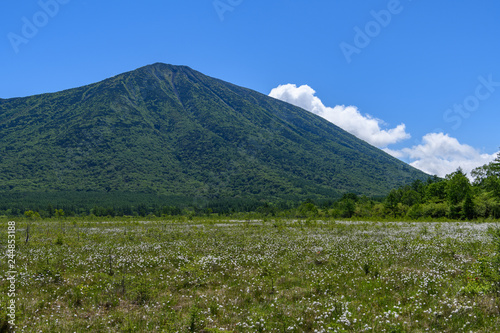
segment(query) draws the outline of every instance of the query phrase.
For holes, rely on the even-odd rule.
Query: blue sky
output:
[[[377,0],[368,2],[340,0],[306,1],[220,0],[148,1],[44,0],[4,1],[0,13],[0,98],[9,98],[62,90],[99,81],[111,76],[156,62],[185,65],[209,75],[274,96],[301,106],[324,117],[363,139],[428,172],[443,175],[461,166],[467,171],[492,159],[500,148],[499,114],[500,104],[500,2],[492,0],[476,1]]]

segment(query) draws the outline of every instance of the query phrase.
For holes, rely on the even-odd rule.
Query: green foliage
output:
[[[200,311],[197,306],[193,306],[190,312],[188,327],[188,331],[191,332],[199,332],[202,327],[201,325],[202,325],[200,318]]]
[[[29,220],[35,220],[40,219],[40,214],[38,212],[34,212],[31,210],[27,211],[25,211],[24,214]]]
[[[500,182],[499,173],[495,171],[500,161],[500,157],[496,157],[497,161],[476,169],[472,173],[476,178],[472,185],[464,172],[460,169],[446,176],[445,179],[429,178],[427,182],[423,183],[418,180],[412,184],[392,190],[384,200],[385,215],[394,217],[406,217],[412,219],[424,219],[428,218],[437,219],[445,217],[456,220],[464,219],[469,220],[480,218],[491,218],[496,219],[500,218],[500,199],[496,194],[497,186]],[[372,214],[374,211],[372,206]]]
[[[11,319],[7,316],[7,312],[4,309],[2,303],[2,309],[0,312],[0,333],[14,332],[14,328],[9,324],[9,319]]]
[[[374,264],[370,261],[367,261],[363,263],[362,268],[366,276],[367,275],[373,275],[375,278],[379,276],[379,269],[373,265]]]
[[[474,178],[474,185],[482,189],[490,195],[488,196],[500,201],[500,152],[495,159],[495,160],[486,165],[484,165],[473,170],[471,173]]]
[[[483,186],[489,190],[496,188],[496,180],[498,180],[500,176],[500,153],[498,153],[495,160],[486,165],[477,168],[472,171],[471,174],[474,178],[475,185]]]
[[[386,198],[385,201],[385,207],[395,218],[397,215],[398,209],[398,205],[401,201],[401,191],[394,189],[393,189]]]
[[[446,188],[447,198],[451,205],[456,205],[462,202],[470,193],[470,183],[467,177],[460,168],[455,172],[446,176]]]
[[[412,219],[415,220],[417,220],[424,216],[424,212],[422,206],[419,204],[415,204],[417,205],[413,205],[408,211],[407,216]]]
[[[350,218],[354,215],[355,211],[355,201],[354,201],[351,199],[346,199],[345,201],[344,199],[343,216],[349,218]]]
[[[442,201],[446,199],[446,182],[440,181],[436,182],[434,182],[427,185],[425,189],[426,200],[431,201]]]
[[[465,198],[462,209],[464,217],[469,220],[472,220],[475,216],[475,208],[474,203],[472,199],[472,196],[468,193]]]
[[[318,214],[318,209],[314,203],[309,201],[303,203],[299,206],[298,211],[299,216],[304,217],[316,217]]]
[[[339,203],[340,205],[341,211],[340,215],[343,217],[352,218],[356,211],[356,204],[359,200],[359,197],[354,193],[347,193],[342,196],[342,197]]]
[[[55,209],[54,214],[55,217],[59,218],[64,216],[64,211],[61,209]]]
[[[482,281],[478,280],[480,279],[476,277],[470,277],[468,281],[466,286],[462,288],[462,292],[466,294],[476,295],[477,294],[483,294],[488,293],[491,289],[491,287],[487,284]]]
[[[63,238],[61,234],[60,233],[57,237],[57,238],[54,244],[57,245],[63,245],[64,241],[63,242]]]
[[[142,279],[139,279],[139,281],[135,282],[131,287],[129,292],[128,293],[129,299],[135,304],[139,305],[143,305],[147,303],[150,299],[152,295],[151,294],[151,288],[149,287],[149,283],[148,283]]]
[[[489,232],[492,237],[493,242],[494,246],[494,252],[492,256],[486,257],[479,260],[481,267],[481,271],[482,275],[486,280],[490,282],[493,287],[496,291],[500,292],[500,227],[489,229]]]
[[[406,189],[403,194],[401,198],[401,203],[408,206],[412,206],[420,203],[421,201],[421,194],[416,191],[412,189]]]

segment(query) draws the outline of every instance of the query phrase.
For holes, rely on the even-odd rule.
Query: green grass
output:
[[[30,239],[26,244],[26,222],[17,222],[17,332],[336,332],[470,332],[500,332],[500,295],[497,289],[498,249],[488,230],[499,225],[494,223],[452,223],[296,221],[285,220],[268,222],[213,220],[191,222],[167,221],[56,222],[50,221],[31,222]],[[2,273],[0,292],[2,307],[0,328],[4,326],[8,284]],[[0,243],[3,251],[7,242],[7,223],[1,222]],[[7,271],[6,261],[2,259],[0,272]]]

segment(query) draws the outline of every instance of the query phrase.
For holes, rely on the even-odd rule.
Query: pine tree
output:
[[[463,214],[466,219],[471,220],[475,217],[475,207],[474,203],[470,194],[467,194],[463,204]]]

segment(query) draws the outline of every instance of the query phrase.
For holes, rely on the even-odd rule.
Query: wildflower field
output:
[[[295,221],[231,221],[206,218],[192,221],[141,221],[121,220],[106,222],[60,221],[16,222],[16,332],[427,332],[500,332],[500,287],[499,270],[500,234],[495,223]],[[0,288],[1,311],[0,332],[10,331],[6,307],[10,282],[6,279],[7,261],[2,254]],[[1,222],[0,245],[4,254],[7,247],[7,222]]]

